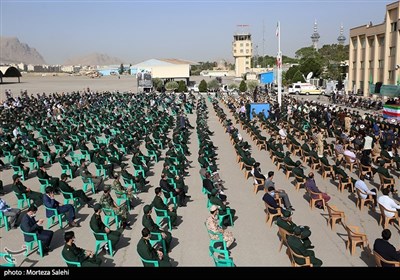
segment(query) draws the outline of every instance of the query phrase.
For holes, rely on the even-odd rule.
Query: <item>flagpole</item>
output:
[[[282,104],[282,68],[281,70],[282,60],[281,49],[280,44],[281,46],[280,37],[280,21],[278,21],[278,59],[277,59],[279,63],[277,63],[277,74],[278,92],[278,102],[280,108]]]

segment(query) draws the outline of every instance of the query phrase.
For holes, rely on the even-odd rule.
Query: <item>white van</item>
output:
[[[297,94],[303,94],[307,95],[314,94],[324,94],[324,91],[316,88],[317,87],[309,83],[296,83],[292,85],[292,90],[291,88],[292,93]]]

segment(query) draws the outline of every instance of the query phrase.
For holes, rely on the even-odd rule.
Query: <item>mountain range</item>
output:
[[[18,38],[14,37],[0,37],[0,64],[5,64],[21,63],[39,65],[46,64],[46,62],[42,55],[34,48],[30,47],[28,44],[20,42]],[[114,65],[122,63],[121,59],[104,54],[98,53],[93,53],[82,56],[71,57],[64,62],[63,65]]]

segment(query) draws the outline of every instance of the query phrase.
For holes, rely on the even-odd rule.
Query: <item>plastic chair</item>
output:
[[[396,222],[396,220],[399,226],[400,224],[400,220],[399,215],[397,210],[392,211],[384,207],[382,204],[378,203],[380,210],[380,217],[379,224],[381,224],[385,230],[386,228],[387,230],[389,223]],[[388,217],[385,212],[389,213],[393,213],[395,215],[392,217]]]
[[[94,235],[96,239],[95,252],[96,256],[101,247],[102,243],[106,243],[108,247],[110,252],[110,256],[113,257],[114,254],[111,241],[108,237],[106,233],[97,233],[92,230],[92,232]],[[102,239],[97,239],[97,238],[101,238]]]
[[[19,194],[14,191],[15,196],[16,195],[18,202],[18,207],[19,209],[23,209],[24,207],[25,202],[29,208],[31,204],[30,199],[28,199],[25,193]]]
[[[69,173],[71,179],[73,179],[73,176],[72,171],[69,165],[66,165],[60,164],[62,169],[62,174],[67,174]]]
[[[343,223],[348,235],[348,239],[346,243],[346,249],[350,250],[351,255],[353,255],[355,251],[357,245],[360,244],[365,248],[366,247],[370,250],[368,243],[367,235],[359,232],[359,227],[355,226],[348,226]]]
[[[259,189],[261,186],[263,190],[264,188],[265,180],[263,179],[258,178],[254,178],[254,184],[253,182],[254,189],[254,193],[257,194],[259,190]],[[260,183],[257,182],[260,181]]]
[[[209,246],[209,251],[210,255],[213,259],[214,263],[216,267],[233,267],[235,266],[233,260],[229,255],[229,252],[230,251],[217,249],[212,246]],[[216,254],[217,252],[217,256]]]
[[[29,161],[29,165],[31,170],[35,169],[39,169],[39,165],[37,159],[33,157],[27,157],[28,161]]]
[[[0,252],[0,259],[5,260],[5,263],[0,263],[0,267],[15,267],[15,262],[13,261],[15,261],[11,254],[7,253],[4,253]]]
[[[230,222],[230,226],[233,227],[234,227],[234,222],[233,218],[234,218],[232,215],[231,211],[230,211],[231,209],[227,207],[226,209],[226,213],[222,215],[220,214],[218,214],[219,222],[220,226],[223,227],[223,221],[225,217],[229,217]]]
[[[103,165],[101,165],[95,164],[96,172],[96,176],[103,176],[104,180],[106,177],[106,170]]]
[[[151,236],[151,237],[155,237],[155,239],[152,239],[152,238],[149,240],[151,245],[152,246],[154,247],[157,243],[161,244],[163,250],[163,254],[166,255],[167,255],[166,245],[165,241],[162,237],[162,236],[161,232],[150,232]]]
[[[105,216],[105,225],[108,227],[110,227],[111,224],[110,219],[113,219],[116,225],[117,229],[121,228],[120,227],[121,222],[118,216],[115,212],[114,209],[106,208],[102,208],[103,212]]]
[[[269,223],[270,228],[272,225],[272,223],[275,217],[281,217],[282,215],[281,208],[276,208],[276,209],[272,207],[268,204],[265,201],[266,211],[267,212],[266,219],[266,223]],[[272,213],[269,211],[274,210],[276,211],[276,213]]]
[[[45,191],[46,187],[51,186],[52,186],[50,182],[49,183],[49,179],[46,179],[38,178],[40,185],[40,191],[41,193],[45,193]]]
[[[124,187],[127,188],[131,187],[135,194],[139,192],[138,191],[136,185],[136,184],[133,179],[129,179],[123,176],[122,177],[124,183]]]
[[[358,208],[362,211],[364,205],[368,203],[371,205],[372,209],[374,209],[374,200],[372,196],[373,195],[370,195],[357,188],[356,190],[357,194],[357,199],[356,204]],[[361,195],[362,194],[367,196],[366,198],[362,198]]]
[[[8,216],[4,215],[4,212],[2,211],[0,211],[0,227],[4,226],[2,225],[4,224],[6,231],[9,231],[10,227],[9,221],[8,220]]]
[[[339,211],[336,207],[337,206],[333,205],[326,204],[328,210],[329,218],[327,222],[331,227],[332,230],[334,230],[335,225],[338,221],[342,223],[345,221],[345,215],[343,211]],[[342,220],[343,218],[343,222]]]
[[[306,188],[306,190],[309,195],[310,201],[309,199],[310,208],[312,209],[314,208],[316,203],[320,201],[322,204],[323,209],[325,212],[326,208],[325,201],[322,196],[322,193],[317,193],[313,192],[308,188]]]
[[[55,208],[51,208],[44,205],[47,211],[48,210],[53,211],[53,215],[49,217],[47,217],[47,227],[48,229],[55,224],[55,219],[57,218],[60,229],[62,229],[62,220],[63,216],[66,217],[65,214],[66,213],[59,213],[57,209]]]
[[[383,263],[387,265],[385,266],[389,266],[400,267],[400,262],[398,261],[390,261],[385,259],[379,254],[375,251],[373,251],[374,256],[375,258],[376,266],[381,268]]]
[[[35,242],[37,245],[37,249],[41,257],[43,257],[43,254],[42,241],[38,239],[37,234],[38,233],[32,233],[24,232],[20,227],[21,232],[25,235],[30,236],[34,239],[31,241],[25,241],[26,250],[24,254],[26,257],[29,253],[30,250],[32,252],[34,248],[33,247]]]
[[[66,260],[64,256],[63,257],[62,253],[61,251],[61,256],[63,260],[67,265],[69,267],[81,267],[81,263],[79,262],[70,261]]]
[[[209,246],[215,248],[217,248],[214,246],[218,243],[221,243],[221,246],[222,250],[228,251],[226,241],[224,240],[223,233],[217,232],[212,231],[207,228],[207,224],[206,222],[204,223],[208,233],[210,240]],[[217,239],[213,239],[213,236],[217,236]]]
[[[12,167],[14,171],[13,175],[16,174],[22,177],[20,178],[24,181],[25,180],[24,171],[23,173],[23,168],[19,166],[16,166],[11,164]]]
[[[43,161],[51,164],[53,163],[51,159],[51,156],[49,152],[47,151],[42,151],[43,159]]]
[[[278,236],[279,236],[281,241],[280,246],[278,251],[280,252],[284,244],[287,248],[288,247],[287,238],[288,235],[293,235],[284,229],[278,226]]]
[[[173,200],[171,201],[173,202],[175,209],[177,206],[177,197],[173,195],[175,194],[173,192],[169,192],[163,189],[162,190],[162,191],[164,195],[164,203],[167,205],[169,201]],[[169,193],[169,198],[166,197],[166,193],[168,195]]]
[[[141,256],[140,258],[142,262],[144,267],[148,266],[145,264],[149,264],[153,266],[154,267],[159,267],[159,262],[157,261],[143,259]]]
[[[61,190],[61,192],[63,195],[64,199],[63,204],[69,204],[70,200],[72,200],[75,208],[75,211],[80,205],[80,201],[78,197],[73,197],[73,193],[71,192],[65,192]]]
[[[141,172],[141,174],[145,179],[146,177],[145,172],[143,166],[135,164],[133,164],[135,171],[134,176],[138,176]]]
[[[154,157],[156,162],[158,162],[158,157],[156,151],[152,150],[148,150],[147,153],[148,156],[150,157]]]
[[[288,245],[287,249],[288,248],[287,250],[292,267],[310,267],[314,266],[312,264],[309,256],[305,256],[296,254]],[[303,259],[304,263],[305,264],[299,264],[296,262],[296,258],[301,259]]]
[[[96,193],[95,188],[95,186],[93,182],[92,178],[88,177],[85,177],[85,178],[81,176],[82,182],[83,180],[83,184],[82,188],[85,193],[86,193],[89,187],[90,187],[91,190],[94,195]],[[84,181],[87,180],[87,182]]]
[[[169,215],[168,216],[168,211],[166,210],[159,209],[154,207],[155,212],[156,216],[156,222],[161,228],[161,222],[163,219],[167,219],[168,224],[168,228],[171,232],[172,228],[171,219]]]

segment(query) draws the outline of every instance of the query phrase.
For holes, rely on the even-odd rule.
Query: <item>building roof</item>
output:
[[[20,77],[22,76],[20,72],[16,67],[10,66],[0,66],[0,77]]]
[[[178,59],[150,59],[134,65],[131,67],[142,67],[161,66],[165,66],[181,64],[185,64],[194,65],[198,63],[190,61]]]

